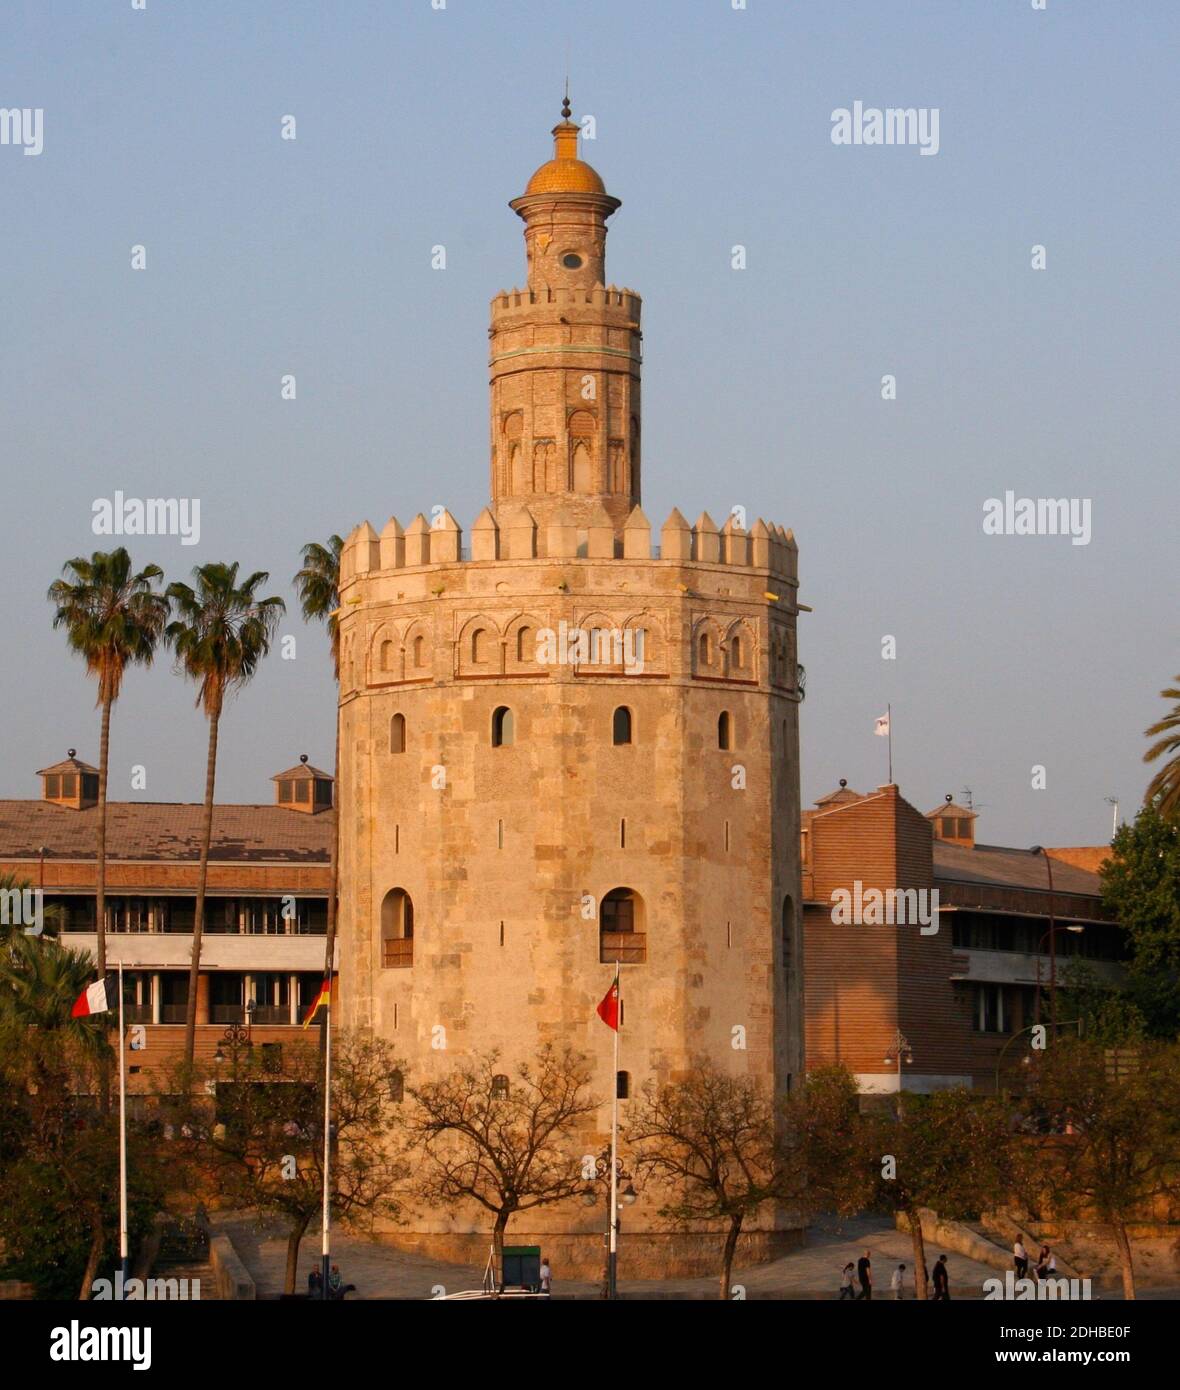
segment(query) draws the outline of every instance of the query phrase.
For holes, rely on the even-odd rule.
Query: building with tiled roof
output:
[[[899,1083],[897,1037],[902,1035],[900,1076],[903,1089],[927,1091],[958,1084],[993,1090],[999,1069],[1020,1064],[1038,1022],[1048,1028],[1071,962],[1082,959],[1097,980],[1115,984],[1121,976],[1126,940],[1103,906],[1098,870],[1108,848],[1026,849],[976,843],[977,812],[951,800],[924,815],[903,799],[896,784],[863,795],[842,784],[802,814],[807,1068],[842,1062],[855,1072],[864,1091],[895,1091]],[[1057,1027],[1070,1025],[1058,1011]],[[914,921],[911,905],[926,919]]]
[[[323,978],[331,848],[335,830],[332,777],[303,760],[273,778],[274,802],[214,805],[197,1005],[197,1055],[212,1057],[235,1029],[245,1028],[251,1045],[275,1045],[290,1037]],[[131,1079],[132,1091],[143,1089],[181,1046],[187,1003],[203,812],[202,804],[110,801],[107,807],[106,916],[108,966],[124,964],[127,1021],[144,1025],[146,1045]],[[0,872],[38,889],[64,944],[96,954],[97,771],[70,750],[68,759],[39,770],[43,791],[39,800],[0,800]]]

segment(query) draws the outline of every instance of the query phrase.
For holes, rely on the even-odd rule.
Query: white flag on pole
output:
[[[888,736],[890,732],[890,715],[888,712],[886,715],[878,717],[875,721],[874,730],[874,734],[878,736]]]

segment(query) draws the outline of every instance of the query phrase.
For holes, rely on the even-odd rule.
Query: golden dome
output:
[[[596,171],[578,157],[578,138],[581,128],[570,119],[568,93],[562,110],[563,120],[553,128],[554,146],[554,157],[535,171],[526,187],[525,196],[540,193],[568,192],[605,194],[605,185]]]
[[[538,168],[529,181],[525,191],[526,195],[555,192],[587,192],[600,194],[605,192],[605,185],[596,171],[581,159],[552,159]]]

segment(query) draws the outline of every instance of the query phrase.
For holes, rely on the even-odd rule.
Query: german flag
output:
[[[320,1007],[329,1007],[331,1002],[332,978],[328,976],[323,979],[320,989],[306,1014],[302,1025],[304,1029],[308,1028]]]

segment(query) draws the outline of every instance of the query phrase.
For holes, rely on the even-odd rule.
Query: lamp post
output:
[[[896,1060],[897,1080],[897,1091],[898,1099],[897,1106],[898,1116],[900,1119],[902,1107],[901,1095],[902,1091],[902,1069],[903,1059],[906,1064],[913,1063],[913,1054],[908,1042],[901,1030],[897,1029],[884,1060],[885,1065],[892,1065]]]
[[[594,1160],[594,1177],[589,1180],[581,1197],[587,1207],[596,1205],[599,1195],[593,1183],[609,1184],[611,1180],[610,1149],[606,1148]],[[614,1221],[614,1242],[608,1242],[608,1253],[604,1279],[605,1297],[610,1300],[617,1299],[617,1255],[609,1249],[612,1244],[617,1248],[618,1236],[621,1231],[621,1213],[616,1211]],[[619,1193],[619,1201],[628,1206],[634,1204],[638,1195],[633,1183],[634,1176],[626,1167],[622,1158],[618,1157],[615,1162],[614,1180],[618,1184],[626,1184]]]

